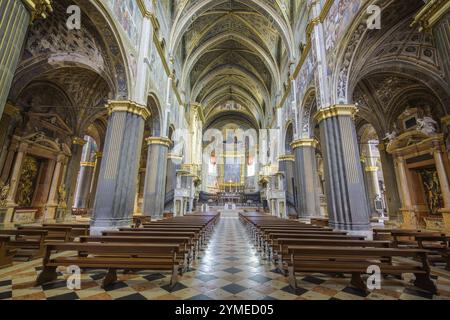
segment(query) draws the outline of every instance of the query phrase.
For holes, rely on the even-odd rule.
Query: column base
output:
[[[334,229],[351,232],[354,231],[369,231],[371,230],[371,226],[370,222],[362,224],[342,223],[335,222],[330,220],[329,222],[329,226]]]
[[[55,217],[56,217],[57,206],[56,204],[54,205],[46,205],[43,220],[44,223],[56,223],[56,221]]]
[[[98,220],[93,220],[91,221],[90,230],[90,234],[94,236],[97,236],[102,235],[102,231],[113,231],[123,227],[130,227],[132,224],[132,219],[96,219]]]
[[[15,204],[9,203],[11,204],[7,204],[6,211],[3,222],[5,225],[9,225],[13,224],[13,218],[15,210],[17,206],[17,204],[13,203]]]
[[[407,229],[419,229],[423,227],[424,227],[423,216],[412,209],[406,208],[400,208],[400,211],[403,219],[402,228]]]

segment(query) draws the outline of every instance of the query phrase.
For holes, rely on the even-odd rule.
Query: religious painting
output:
[[[37,180],[39,165],[37,159],[31,156],[26,156],[23,164],[19,182],[18,187],[17,197],[16,201],[20,208],[21,207],[28,208],[32,206],[33,197]]]
[[[417,170],[421,178],[424,189],[426,201],[431,214],[439,214],[439,209],[443,208],[443,200],[438,177],[437,172],[435,168],[428,168],[424,169]]]

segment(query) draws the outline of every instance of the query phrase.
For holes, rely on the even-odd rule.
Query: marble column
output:
[[[24,142],[21,142],[18,147],[17,153],[15,158],[13,170],[11,176],[9,183],[9,190],[8,195],[6,200],[7,204],[7,210],[5,218],[5,223],[11,223],[12,218],[14,211],[17,206],[15,199],[16,199],[17,192],[24,160],[28,148],[28,144]]]
[[[53,173],[52,180],[49,192],[47,203],[45,207],[45,211],[44,222],[54,222],[57,208],[59,203],[59,188],[61,184],[62,176],[64,172],[64,166],[67,161],[67,157],[63,155],[58,155]]]
[[[319,124],[320,130],[322,152],[324,159],[324,168],[326,180],[326,193],[329,218],[329,223],[331,227],[338,229],[353,231],[366,231],[370,230],[369,208],[367,202],[367,196],[365,192],[364,182],[358,147],[358,142],[353,118],[357,110],[355,106],[351,105],[335,105],[327,108],[320,109],[315,116],[315,122]]]
[[[403,220],[403,227],[408,228],[417,228],[419,224],[418,223],[414,210],[412,206],[412,201],[409,189],[408,175],[405,160],[402,156],[396,156],[395,161],[399,187],[400,187],[401,201],[401,208],[398,210],[401,212]]]
[[[80,167],[83,149],[87,142],[83,138],[75,137],[72,142],[71,153],[71,157],[67,166],[67,169],[65,177],[65,182],[66,200],[67,208],[66,215],[70,216],[72,212],[72,208],[74,207],[74,201],[76,193],[77,181],[78,176],[80,171]]]
[[[146,169],[145,183],[144,192],[143,213],[144,216],[150,216],[155,219],[162,219],[163,217],[165,200],[166,178],[166,174],[168,154],[168,150],[172,143],[170,139],[163,137],[150,137],[146,139],[148,146],[148,153]]]
[[[447,13],[432,29],[435,40],[436,46],[438,50],[441,62],[442,62],[442,68],[446,76],[447,82],[450,83],[450,23],[450,13]]]
[[[1,175],[0,179],[5,182],[7,181],[10,175],[13,164],[15,154],[18,147],[17,145],[17,141],[13,141],[10,145],[6,156]]]
[[[80,209],[86,209],[88,206],[88,202],[89,194],[91,189],[93,175],[95,167],[95,162],[81,162],[80,167],[79,176],[78,180],[77,185],[76,195],[74,203],[74,207]]]
[[[91,234],[100,234],[102,230],[113,229],[131,224],[136,190],[136,184],[141,152],[145,120],[151,115],[147,107],[130,101],[111,101],[108,106],[109,114],[108,124],[96,195],[91,226]]]
[[[294,178],[294,167],[295,159],[294,155],[286,154],[288,155],[283,155],[279,157],[278,162],[279,167],[279,171],[284,173],[285,181],[286,200],[287,210],[289,216],[298,216],[297,209],[298,204],[294,190],[295,184],[293,180]]]
[[[445,159],[443,153],[442,147],[438,144],[434,149],[434,156],[437,174],[438,174],[439,182],[440,187],[444,204],[444,207],[440,211],[443,217],[444,225],[446,232],[450,232],[450,187],[446,167],[444,163]]]
[[[1,118],[11,86],[16,69],[20,59],[29,24],[35,19],[47,17],[47,14],[52,11],[50,0],[16,0],[12,1],[0,1],[0,32],[1,36],[0,47],[0,118]]]
[[[99,176],[102,158],[103,157],[103,153],[98,151],[95,155],[95,166],[93,175],[92,184],[90,190],[88,201],[87,208],[92,209],[94,205],[96,194]]]
[[[365,172],[365,176],[367,181],[367,186],[368,202],[371,216],[377,217],[377,211],[375,207],[375,200],[381,195],[378,178],[378,172],[379,168],[376,166],[371,166],[369,165],[364,168]]]
[[[291,146],[295,155],[295,182],[296,180],[298,198],[297,205],[297,209],[299,218],[306,218],[320,216],[320,210],[319,185],[315,152],[317,145],[317,141],[314,139],[300,139],[292,142]]]
[[[380,143],[378,146],[382,168],[384,184],[385,188],[385,198],[389,219],[390,220],[398,221],[400,212],[401,202],[399,192],[399,187],[397,183],[397,176],[396,176],[394,160],[391,154],[386,151],[386,146],[384,143]]]
[[[173,212],[174,208],[173,207],[175,190],[177,186],[177,170],[180,169],[182,157],[169,153],[168,155],[166,175],[166,186],[165,203],[167,203],[167,208],[165,208],[165,211],[169,211]]]

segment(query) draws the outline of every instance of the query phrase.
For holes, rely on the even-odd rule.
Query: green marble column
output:
[[[0,90],[0,118],[1,118],[14,76],[22,51],[25,40],[28,27],[33,20],[40,18],[45,18],[51,10],[51,0],[2,0],[0,3]]]

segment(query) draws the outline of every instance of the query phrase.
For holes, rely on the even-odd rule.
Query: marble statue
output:
[[[426,116],[421,119],[418,119],[417,121],[418,125],[417,126],[417,130],[421,131],[426,134],[429,135],[436,133],[437,127],[437,122],[433,119],[430,117]]]

